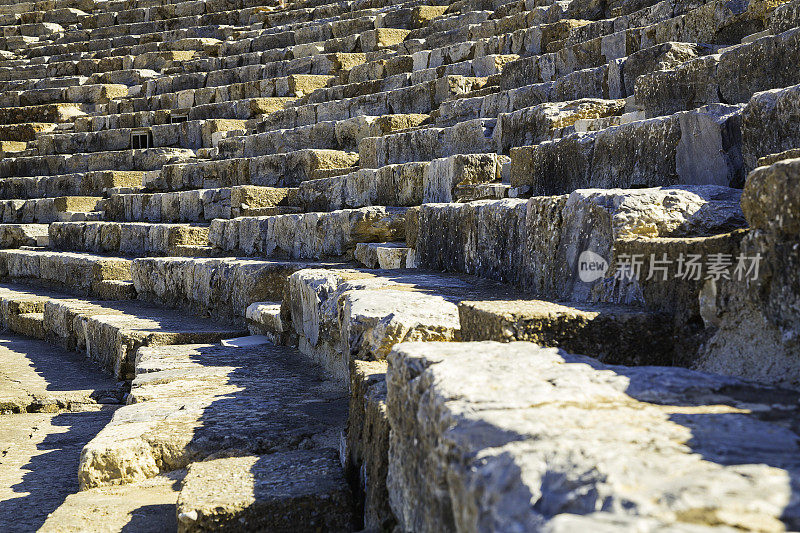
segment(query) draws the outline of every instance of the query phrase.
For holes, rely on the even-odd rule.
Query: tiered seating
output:
[[[798,209],[800,166],[800,1],[553,0],[370,0],[279,2],[260,0],[45,0],[0,6],[0,318],[7,329],[84,353],[95,365],[131,386],[126,402],[80,453],[79,487],[42,525],[45,531],[103,514],[120,530],[138,506],[165,505],[180,531],[237,530],[500,531],[797,529],[797,440],[798,334]],[[754,257],[760,271],[741,270]]]

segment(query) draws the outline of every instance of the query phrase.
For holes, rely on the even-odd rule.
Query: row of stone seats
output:
[[[795,324],[767,286],[740,289],[723,281],[644,279],[626,284],[613,275],[627,255],[729,254],[786,249],[794,218],[785,179],[792,162],[754,171],[743,196],[731,187],[686,185],[686,181],[740,185],[758,157],[796,145],[795,89],[791,64],[793,45],[785,36],[765,37],[721,53],[749,79],[765,81],[741,87],[743,107],[679,105],[665,117],[644,121],[637,94],[638,80],[674,72],[772,26],[778,12],[765,4],[610,3],[458,2],[415,29],[379,52],[339,55],[317,53],[321,40],[335,37],[333,22],[311,19],[327,12],[339,27],[368,28],[372,16],[348,18],[354,7],[378,6],[383,22],[415,12],[408,4],[364,3],[266,13],[269,30],[242,31],[220,48],[231,57],[188,59],[77,121],[76,133],[41,132],[39,150],[65,153],[0,161],[3,197],[51,199],[62,188],[102,195],[103,221],[50,223],[49,250],[30,248],[0,251],[0,276],[7,280],[71,289],[85,298],[141,299],[160,307],[80,300],[54,295],[5,323],[81,350],[121,377],[132,378],[131,402],[84,451],[79,473],[83,489],[117,483],[134,485],[190,465],[178,508],[184,529],[199,528],[209,513],[244,518],[248,514],[226,501],[209,512],[191,488],[227,470],[242,475],[259,462],[279,473],[282,454],[196,463],[211,456],[337,446],[341,417],[322,425],[296,414],[295,402],[340,401],[324,391],[351,391],[350,419],[340,453],[364,505],[363,526],[440,531],[498,516],[486,529],[505,529],[513,519],[529,530],[551,522],[592,529],[605,519],[652,528],[698,516],[691,504],[648,507],[631,495],[639,520],[616,512],[598,516],[531,517],[529,494],[560,495],[546,476],[534,476],[528,460],[568,476],[596,468],[662,502],[665,490],[648,488],[648,470],[638,462],[635,475],[619,474],[602,443],[590,454],[563,433],[541,432],[522,423],[521,438],[506,449],[514,496],[530,491],[510,517],[463,487],[479,486],[495,499],[507,494],[493,485],[469,485],[472,453],[497,458],[482,439],[502,422],[474,415],[481,432],[447,409],[453,397],[475,412],[485,408],[486,371],[495,369],[541,417],[551,400],[558,411],[576,409],[574,390],[609,401],[612,420],[639,407],[639,419],[655,432],[686,431],[668,424],[653,403],[663,401],[678,413],[687,399],[702,412],[742,415],[731,391],[747,390],[771,405],[795,402],[770,389],[689,371],[614,367],[529,346],[446,343],[396,346],[403,341],[526,340],[624,365],[681,364],[792,385],[792,365],[776,364],[761,376],[751,370],[759,355],[739,329],[742,316],[753,316],[775,347],[792,352],[782,337]],[[179,163],[117,160],[137,151],[95,152],[88,139],[125,139],[125,128],[156,125],[158,135],[219,118],[237,91],[275,91],[264,82],[243,87],[254,76],[287,76],[287,68],[321,69],[323,86],[295,93],[242,137],[217,140],[216,149],[181,152]],[[685,464],[676,476],[682,496],[705,483],[724,483],[740,471],[665,446],[642,452],[656,464]],[[764,504],[765,469],[752,468],[741,493],[759,504],[756,520],[793,523],[793,510]],[[226,346],[166,346],[239,335],[245,319],[250,330],[289,347],[235,352]],[[576,257],[587,248],[611,264],[601,276],[588,283],[577,274]],[[284,357],[304,367],[302,356],[316,361],[336,381],[309,387],[302,371],[279,366]],[[610,175],[626,186],[683,184],[672,188],[574,191],[606,181],[578,182],[584,168],[595,180]],[[186,124],[167,125],[168,115],[149,114],[154,102],[166,110],[213,104]],[[191,334],[203,323],[162,308],[176,307],[227,322],[201,340]],[[566,467],[561,455],[536,456],[527,439],[539,437],[544,445],[582,455],[585,461]],[[735,496],[706,492],[700,508],[726,512],[736,507]],[[281,47],[287,30],[304,40],[288,61],[258,46]],[[537,401],[530,385],[508,377],[522,365],[525,379],[539,371],[545,403]],[[453,437],[460,464],[447,463],[431,443]],[[506,388],[489,400],[524,421]],[[758,427],[776,436],[777,426],[748,413],[737,427]],[[781,470],[794,436],[782,433],[774,441]],[[351,258],[370,266],[421,267],[429,271],[373,271],[354,268]],[[555,147],[565,155],[535,168],[526,161]],[[615,372],[653,384],[639,397]],[[326,46],[363,46],[373,35],[330,42]],[[427,413],[417,394],[430,392],[439,414]],[[318,509],[334,517],[349,504],[338,500]],[[343,495],[341,472],[330,459],[330,477]],[[733,511],[715,523],[747,527]],[[641,451],[614,431],[611,445]],[[790,295],[791,273],[774,290]],[[768,460],[748,447],[746,463]],[[723,433],[724,420],[697,428]],[[478,196],[535,196],[468,202]],[[252,367],[248,382],[237,381],[238,371]],[[432,383],[409,385],[423,371]],[[588,153],[583,168],[568,157]],[[462,380],[458,364],[480,383]],[[588,152],[568,148],[584,138]],[[716,67],[716,83],[732,77]],[[207,72],[222,64],[233,68],[220,74]],[[742,361],[731,355],[730,343],[741,349]],[[423,476],[449,495],[414,479]],[[5,301],[30,299],[19,290]],[[588,492],[601,483],[582,478]],[[415,509],[412,501],[424,501],[431,509]],[[431,430],[416,415],[439,424]],[[427,467],[423,455],[442,462]],[[773,261],[774,272],[792,271]],[[650,155],[661,148],[669,160]],[[592,387],[613,383],[595,395]],[[608,498],[623,498],[617,486]],[[713,451],[723,439],[714,432]]]

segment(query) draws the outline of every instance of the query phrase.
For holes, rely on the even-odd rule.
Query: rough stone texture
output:
[[[126,281],[131,279],[131,261],[126,259],[67,252],[54,252],[39,250],[2,250],[0,254],[0,278],[9,281],[29,283],[70,291],[80,295],[90,295],[103,298],[108,290],[104,283],[110,281]]]
[[[53,509],[45,531],[226,529],[412,531],[676,531],[796,529],[796,496],[761,474],[789,456],[789,438],[766,438],[778,426],[795,431],[795,403],[755,387],[733,408],[703,389],[709,377],[640,365],[698,366],[797,387],[796,191],[785,170],[759,170],[747,186],[746,170],[796,158],[800,45],[800,0],[496,0],[461,0],[428,6],[386,0],[130,0],[42,0],[0,4],[0,249],[0,279],[26,284],[0,287],[0,326],[77,351],[86,361],[132,383],[127,404],[86,448],[79,476],[87,489],[77,494],[76,456],[91,431],[57,431],[59,420],[7,414],[13,447],[0,449],[0,475],[12,492],[0,529],[36,530]],[[393,411],[382,374],[394,345],[407,340],[434,341],[424,350],[471,349],[462,379],[416,378],[407,389],[420,394],[423,410]],[[46,388],[25,362],[43,361],[35,343],[6,360],[9,411],[98,406],[90,391],[106,389],[89,371],[68,390]],[[583,380],[565,372],[572,363],[555,363],[546,370],[513,363],[515,344],[489,350],[456,340],[526,339],[637,367],[598,370]],[[683,257],[733,257],[743,250],[767,255],[762,276],[747,284],[676,276]],[[653,375],[659,391],[678,382],[675,400],[657,405],[588,398],[616,372]],[[388,481],[390,415],[428,433],[393,432],[434,467],[408,478],[418,493]],[[437,391],[468,384],[500,405],[495,418],[517,417],[496,433],[485,405],[470,404],[472,392],[459,395],[461,415],[483,420],[463,432]],[[47,356],[46,373],[72,379],[72,360],[59,347]],[[762,466],[708,478],[709,460],[735,471],[738,454]],[[530,389],[566,391],[555,406],[524,395]],[[761,433],[734,417],[763,415],[777,423]],[[347,504],[342,474],[328,453],[338,447],[353,501]],[[503,404],[519,400],[536,415],[525,418]],[[175,502],[186,468],[190,472],[180,513]],[[73,436],[67,458],[47,451]],[[351,417],[344,428],[345,388],[351,393]],[[676,426],[701,413],[704,421],[683,430]],[[55,473],[52,494],[38,472]],[[413,501],[394,515],[388,501]],[[447,470],[440,458],[470,466]],[[640,274],[624,260],[643,258]],[[415,469],[415,456],[395,464]],[[355,261],[379,270],[354,270]]]
[[[378,242],[402,240],[404,236],[404,208],[368,207],[359,209],[347,209],[323,213],[313,213],[260,217],[242,217],[230,220],[216,220],[212,222],[208,240],[215,247],[227,252],[240,252],[246,255],[259,255],[297,259],[314,259],[351,257],[358,242]]]
[[[190,463],[213,457],[271,453],[296,449],[325,448],[335,446],[346,417],[346,401],[338,388],[292,349],[267,344],[251,348],[236,348],[206,344],[141,348],[136,355],[136,377],[133,381],[128,405],[119,409],[109,424],[85,447],[81,457],[79,476],[82,488],[131,482],[152,477],[160,472],[183,468]]]
[[[575,301],[587,300],[595,286],[602,284],[602,280],[587,283],[581,280],[578,271],[578,258],[583,251],[590,250],[611,262],[617,240],[626,237],[691,237],[721,233],[745,225],[738,202],[740,192],[730,188],[711,186],[682,186],[673,188],[644,189],[624,191],[614,190],[578,190],[562,201],[564,207],[553,210],[553,202],[546,198],[532,198],[528,203],[527,244],[530,259],[529,286],[535,293]],[[546,231],[554,219],[558,222],[561,232]]]
[[[669,315],[648,312],[636,307],[605,304],[581,304],[565,305],[539,300],[492,300],[488,301],[461,301],[458,306],[462,341],[479,341],[490,340],[503,342],[528,341],[547,347],[558,347],[570,352],[596,357],[605,363],[635,365],[669,365],[673,363],[673,329]]]
[[[44,336],[49,341],[69,349],[85,353],[86,357],[120,379],[131,379],[133,375],[134,354],[139,347],[202,342],[217,342],[222,339],[244,335],[246,331],[243,326],[228,326],[206,320],[188,317],[160,308],[156,308],[137,302],[107,302],[80,300],[67,295],[11,285],[3,285],[0,289],[0,309],[4,323],[13,327],[16,315],[44,314],[41,318]]]
[[[404,343],[391,352],[387,374],[387,408],[391,425],[388,481],[391,505],[403,530],[425,531],[571,530],[565,523],[582,524],[579,530],[601,530],[593,513],[602,510],[600,524],[619,519],[622,524],[647,519],[650,530],[682,529],[704,526],[781,531],[798,527],[798,506],[792,495],[797,489],[797,434],[785,424],[796,415],[796,393],[758,387],[734,379],[674,368],[606,366],[591,359],[525,343],[472,343],[464,344]],[[490,387],[484,378],[487,372],[493,377]]]
[[[99,409],[104,404],[117,404],[122,402],[123,392],[122,384],[101,373],[82,357],[39,341],[4,333],[0,361],[0,413],[7,414],[13,413],[56,412],[63,410],[77,411]]]
[[[795,85],[784,89],[776,89],[756,94],[744,108],[742,116],[742,149],[745,167],[748,171],[756,168],[758,158],[798,147],[800,142],[800,85]]]
[[[511,184],[517,187],[528,186],[535,195],[564,194],[576,189],[592,187],[623,187],[664,186],[678,184],[708,184],[730,186],[741,186],[743,177],[742,158],[742,143],[739,132],[741,107],[718,104],[669,116],[634,122],[591,133],[577,133],[556,141],[544,142],[536,146],[511,149]]]
[[[573,301],[589,300],[593,284],[580,281],[578,277],[578,256],[585,250],[593,251],[610,262],[615,241],[623,237],[691,237],[725,232],[745,225],[738,203],[739,191],[719,186],[682,186],[647,189],[625,190],[580,189],[567,196],[534,197],[527,201],[519,199],[473,202],[466,204],[425,204],[419,210],[417,238],[413,241],[419,267],[469,273],[513,283],[542,297]]]
[[[751,258],[761,253],[758,271],[745,276],[743,280],[709,280],[704,287],[704,318],[714,334],[701,352],[698,367],[705,370],[741,376],[763,382],[796,387],[800,384],[800,367],[797,359],[800,326],[799,273],[800,259],[797,240],[800,229],[800,207],[798,189],[800,185],[800,159],[790,159],[754,170],[748,177],[742,197],[742,208],[751,228],[742,241],[739,253]]]
[[[350,494],[334,450],[313,451],[298,450],[267,455],[216,459],[191,464],[183,483],[177,505],[179,532],[260,530],[279,531],[317,530],[335,532],[351,531],[352,520]]]
[[[123,486],[99,487],[70,494],[58,508],[49,515],[39,531],[50,533],[79,533],[84,532],[87,524],[91,524],[94,531],[105,533],[123,531],[127,528],[144,533],[159,533],[177,529],[176,506],[178,495],[178,485],[186,471],[175,471],[136,483]],[[70,473],[70,478],[74,481],[74,468]]]
[[[48,227],[44,224],[2,224],[0,227],[0,248],[18,248],[22,246],[36,246],[46,245],[48,241]]]
[[[417,264],[423,268],[463,272],[502,281],[520,283],[522,279],[520,267],[525,264],[525,241],[527,201],[520,199],[508,199],[496,201],[485,200],[461,204],[425,204],[420,208],[418,218],[418,230],[414,243]]]
[[[173,255],[180,246],[207,245],[209,236],[209,226],[182,224],[154,224],[130,222],[126,223],[108,222],[65,222],[51,224],[49,230],[50,244],[53,249],[72,251],[82,251],[96,253],[114,253],[135,256],[146,254],[161,255]]]
[[[285,295],[289,275],[298,270],[322,266],[332,268],[338,266],[334,264],[228,258],[169,258],[144,258],[134,259],[131,264],[131,274],[139,299],[156,302],[162,305],[183,308],[200,315],[228,319],[245,316],[245,310],[254,302],[267,300],[280,301]]]
[[[464,299],[499,297],[509,294],[509,289],[498,284],[472,277],[403,271],[375,272],[345,269],[335,270],[309,269],[294,273],[289,279],[289,295],[284,301],[294,329],[299,336],[299,349],[316,359],[335,377],[345,383],[349,380],[349,366],[352,359],[383,360],[396,343],[413,340],[430,341],[458,341],[460,337],[457,303]]]

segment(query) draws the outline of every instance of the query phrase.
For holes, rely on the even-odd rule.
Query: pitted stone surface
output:
[[[43,530],[410,530],[676,531],[797,529],[791,483],[778,483],[788,440],[779,434],[774,457],[753,422],[762,409],[790,431],[796,418],[782,401],[699,407],[689,381],[713,378],[639,366],[655,363],[697,368],[798,387],[796,153],[800,146],[800,0],[437,1],[437,6],[378,0],[339,2],[327,0],[44,0],[0,4],[0,280],[1,326],[76,351],[118,378],[134,381],[130,401],[86,450],[81,480],[95,487],[67,497]],[[488,413],[471,403],[455,416],[438,402],[438,390],[472,383],[499,404],[525,397],[526,386],[592,396],[612,371],[574,374],[575,362],[509,373],[495,350],[510,356],[515,343],[477,355],[439,381],[412,380],[425,408],[416,419],[393,408],[383,375],[387,357],[402,341],[428,341],[425,350],[448,350],[470,339],[530,340],[620,364],[625,376],[653,373],[682,390],[669,407],[644,402],[536,404],[497,410],[507,425],[498,434],[483,419],[467,431],[449,421]],[[760,274],[743,283],[710,274],[691,280],[680,267],[697,256],[705,267],[744,255],[763,255]],[[93,399],[89,382],[68,394],[14,395],[14,410],[39,410]],[[426,434],[408,447],[428,461],[399,485],[388,473],[390,455],[418,429]],[[350,422],[315,419],[311,410],[350,384]],[[766,466],[720,465],[718,454],[737,452],[766,457]],[[325,448],[339,448],[348,488],[342,480]],[[407,415],[408,431],[389,431],[389,420]],[[704,444],[729,434],[728,448]],[[467,465],[448,470],[442,457]],[[695,414],[706,422],[682,427]],[[624,262],[639,257],[641,270]],[[226,496],[216,484],[237,489]]]
[[[739,380],[681,369],[607,366],[590,359],[526,343],[501,344],[495,343],[436,344],[408,343],[397,346],[389,358],[387,407],[392,428],[388,482],[392,507],[404,530],[444,530],[553,529],[569,515],[588,515],[583,523],[592,525],[592,513],[600,509],[625,523],[635,518],[647,518],[662,528],[699,526],[773,530],[796,527],[797,435],[783,423],[796,417],[796,393],[758,387]],[[489,387],[483,376],[488,370],[494,377]]]
[[[132,482],[152,477],[161,472],[180,469],[191,463],[213,457],[271,453],[296,449],[337,447],[337,440],[344,423],[346,401],[337,384],[328,380],[293,349],[266,345],[250,348],[239,348],[208,344],[140,348],[136,357],[136,377],[132,383],[129,404],[119,410],[109,424],[83,450],[79,472],[80,485],[86,488]]]
[[[310,528],[328,531],[350,531],[352,522],[350,492],[343,475],[334,449],[316,451],[299,450],[262,456],[248,456],[199,462],[192,465],[182,487],[178,503],[178,530],[183,532],[215,530],[230,528],[253,530],[288,531],[302,524]]]

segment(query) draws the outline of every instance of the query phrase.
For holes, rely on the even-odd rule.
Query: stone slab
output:
[[[178,502],[178,532],[243,530],[274,531],[351,531],[353,521],[350,492],[335,451],[330,449],[317,451],[298,450],[258,456],[233,457],[193,463],[183,483]]]
[[[161,472],[184,468],[190,463],[213,457],[260,454],[303,449],[336,447],[346,416],[346,400],[343,393],[293,349],[267,345],[250,348],[233,348],[210,344],[141,348],[136,355],[136,377],[132,384],[129,402],[85,448],[82,455],[79,476],[82,488],[131,482],[152,477]]]
[[[593,531],[591,516],[599,509],[623,523],[647,518],[657,528],[713,527],[773,530],[797,528],[799,509],[793,497],[798,483],[798,439],[791,422],[797,415],[797,393],[757,386],[739,380],[678,368],[609,366],[587,358],[526,343],[403,343],[389,356],[387,406],[391,428],[388,483],[391,503],[402,529],[447,531],[556,530],[554,521],[562,515],[586,516],[584,526]]]

